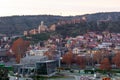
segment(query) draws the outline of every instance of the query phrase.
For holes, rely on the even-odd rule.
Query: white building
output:
[[[46,49],[39,49],[41,50],[37,49],[39,50],[34,50],[34,49],[29,51],[27,55],[34,55],[39,56],[43,56],[46,51],[48,51],[48,48],[44,48]]]
[[[24,65],[31,65],[35,66],[36,61],[42,61],[47,60],[47,57],[45,56],[44,55],[45,52],[49,50],[46,48],[45,49],[37,50],[31,50],[28,52],[27,52],[25,57],[21,59],[20,63]]]

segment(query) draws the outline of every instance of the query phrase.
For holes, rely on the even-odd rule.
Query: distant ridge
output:
[[[41,21],[45,21],[44,22],[48,27],[52,24],[56,23],[56,25],[59,21],[64,20],[62,21],[67,20],[69,20],[77,18],[81,18],[81,17],[85,16],[87,20],[87,22],[101,20],[105,20],[109,18],[110,19],[113,21],[119,21],[120,19],[120,12],[104,12],[102,13],[87,14],[85,15],[69,16],[61,16],[57,15],[59,16],[53,15],[30,15],[24,16],[26,15],[20,16],[12,16],[4,17],[0,17],[0,33],[5,34],[10,34],[8,35],[17,34],[22,34],[24,30],[28,30],[32,29],[37,28]]]

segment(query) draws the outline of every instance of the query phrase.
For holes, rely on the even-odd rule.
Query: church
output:
[[[48,28],[45,24],[44,26],[44,22],[42,20],[41,22],[37,29],[33,29],[29,31],[24,31],[24,35],[26,36],[27,35],[35,34],[39,34],[43,32],[50,31],[55,31],[56,30],[56,26],[57,25],[53,24]]]

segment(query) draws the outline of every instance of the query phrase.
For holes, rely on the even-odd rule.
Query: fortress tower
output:
[[[42,21],[41,22],[41,23],[38,28],[38,33],[44,32],[47,31],[47,26],[43,24],[45,23]]]

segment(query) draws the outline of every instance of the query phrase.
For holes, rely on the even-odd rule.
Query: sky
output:
[[[0,0],[0,16],[5,16],[22,15],[45,15],[43,14],[50,15],[54,15],[71,16],[87,14],[102,12],[120,12],[120,0]]]

